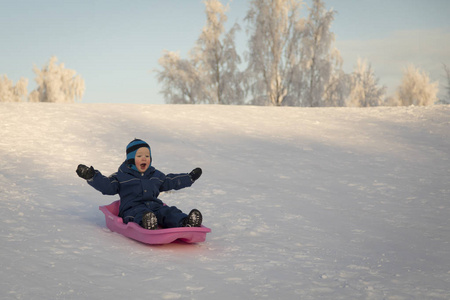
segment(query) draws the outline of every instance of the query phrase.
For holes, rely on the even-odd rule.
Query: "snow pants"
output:
[[[122,213],[124,223],[133,222],[137,223],[142,226],[142,218],[144,214],[151,211],[155,214],[158,220],[158,225],[165,228],[181,227],[184,219],[188,216],[184,213],[175,206],[167,206],[163,204],[159,203],[155,201],[147,201]]]

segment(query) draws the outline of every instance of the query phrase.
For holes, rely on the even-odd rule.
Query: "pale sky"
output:
[[[164,104],[164,99],[159,92],[161,88],[152,69],[160,68],[157,62],[164,50],[177,51],[185,59],[189,50],[193,48],[205,23],[204,5],[201,0],[74,0],[70,1],[54,0],[0,0],[0,35],[2,39],[0,50],[0,75],[5,74],[15,82],[21,77],[29,78],[28,93],[36,88],[32,69],[34,64],[41,69],[53,55],[68,68],[77,71],[85,81],[86,89],[82,103],[123,103]],[[387,86],[389,94],[393,94],[400,82],[403,70],[409,63],[430,74],[432,81],[440,81],[440,95],[446,85],[442,63],[450,65],[450,0],[324,0],[328,10],[334,8],[337,12],[331,29],[336,35],[336,46],[344,60],[344,71],[351,72],[359,56],[367,60],[382,84]],[[231,27],[235,21],[243,27],[236,40],[238,51],[243,60],[247,47],[246,24],[243,20],[248,10],[249,0],[233,0],[230,4],[227,27]],[[305,7],[303,16],[308,15]]]

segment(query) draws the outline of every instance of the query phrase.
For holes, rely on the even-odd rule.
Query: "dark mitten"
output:
[[[200,168],[196,168],[190,172],[189,175],[191,178],[192,182],[194,182],[200,177],[202,173],[202,169]]]
[[[91,165],[91,168],[81,164],[79,165],[78,166],[76,172],[78,175],[80,177],[84,179],[88,180],[94,177],[95,173],[94,169]]]

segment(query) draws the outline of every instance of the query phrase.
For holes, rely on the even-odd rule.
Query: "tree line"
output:
[[[386,97],[386,87],[380,85],[370,63],[359,58],[352,73],[348,74],[342,70],[343,59],[334,45],[335,37],[331,27],[337,11],[326,9],[323,0],[312,0],[311,7],[305,7],[300,0],[251,0],[245,18],[248,46],[244,61],[236,50],[235,35],[242,28],[237,22],[226,32],[225,27],[229,5],[224,6],[219,0],[205,0],[206,25],[186,58],[181,58],[177,52],[165,51],[158,61],[161,69],[156,70],[157,78],[162,87],[161,91],[166,103],[183,104],[239,104],[316,107],[333,106],[430,105],[438,102],[438,82],[431,82],[428,74],[411,65],[405,68],[401,83],[394,97]],[[85,82],[74,70],[66,69],[63,63],[57,65],[57,57],[51,57],[50,61],[41,69],[33,67],[38,87],[28,94],[27,87],[29,79],[21,78],[15,85],[6,75],[0,76],[0,102],[17,102],[21,101],[42,102],[72,102],[82,99],[85,89]],[[450,69],[443,63],[447,84],[447,96],[439,102],[450,103]],[[306,17],[300,16],[304,9],[308,12]]]
[[[334,10],[326,10],[324,0],[313,0],[311,6],[307,8],[307,18],[301,17],[301,13],[304,8],[300,0],[252,0],[245,18],[248,41],[248,49],[245,55],[246,66],[240,69],[241,57],[236,51],[234,40],[236,32],[242,28],[236,22],[229,31],[225,31],[226,13],[229,8],[217,0],[205,0],[206,25],[186,59],[181,58],[177,52],[166,51],[158,62],[162,69],[156,70],[158,80],[162,85],[162,93],[167,103],[249,104],[258,105],[319,107],[324,106],[358,106],[401,105],[430,105],[438,102],[438,82],[431,82],[428,74],[411,65],[405,68],[402,80],[395,96],[386,98],[386,86],[381,86],[369,62],[359,59],[352,73],[346,74],[342,68],[343,61],[338,50],[334,47],[335,37],[330,29],[336,13]],[[448,83],[446,100],[450,103],[450,76],[448,68],[444,65]]]

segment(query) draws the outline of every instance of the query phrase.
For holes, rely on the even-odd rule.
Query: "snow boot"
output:
[[[142,227],[149,230],[154,230],[158,228],[158,223],[156,215],[152,212],[146,212],[142,218]]]
[[[202,221],[202,215],[200,211],[196,209],[192,209],[188,216],[184,221],[184,227],[201,227]]]

